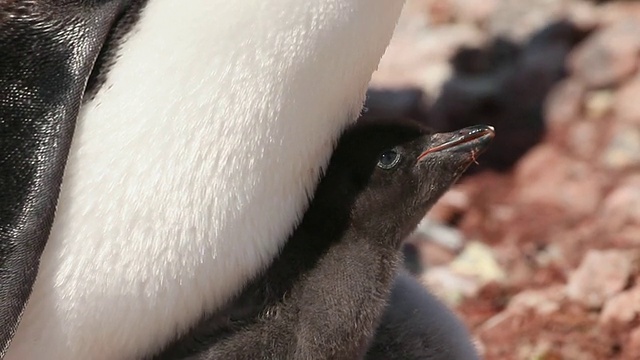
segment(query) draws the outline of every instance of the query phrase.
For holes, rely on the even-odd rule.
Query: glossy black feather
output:
[[[57,1],[35,0],[14,0],[0,2],[0,358],[4,354],[14,333],[31,291],[38,269],[41,254],[46,244],[52,224],[63,173],[79,109],[84,97],[86,84],[106,40],[124,11],[133,2],[125,0],[79,0]]]

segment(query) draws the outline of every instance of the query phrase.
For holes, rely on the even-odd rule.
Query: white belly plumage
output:
[[[368,81],[388,43],[402,6],[403,0],[150,0],[140,19],[122,45],[118,59],[96,97],[82,106],[63,182],[57,213],[32,296],[5,360],[56,359],[132,359],[154,351],[199,319],[205,311],[215,310],[273,258],[307,205],[307,194],[312,193],[321,167],[326,163],[340,131],[358,115]]]

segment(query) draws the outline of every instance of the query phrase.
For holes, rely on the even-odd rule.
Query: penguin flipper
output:
[[[50,233],[64,168],[78,113],[92,69],[113,24],[121,12],[126,0],[89,1],[85,0],[67,1],[63,5],[41,0],[5,1],[0,6],[0,359],[4,356],[25,307],[37,274],[40,258]]]

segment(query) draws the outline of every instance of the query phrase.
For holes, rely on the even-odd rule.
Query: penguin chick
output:
[[[262,275],[252,281],[229,307],[203,322],[189,334],[191,341],[181,342],[160,355],[160,359],[188,358],[193,359],[358,359],[365,356],[388,301],[399,262],[401,241],[415,228],[428,210],[488,145],[494,134],[493,129],[487,126],[475,126],[450,133],[430,135],[426,129],[416,123],[377,121],[358,123],[342,136],[301,222],[287,241],[280,255]]]

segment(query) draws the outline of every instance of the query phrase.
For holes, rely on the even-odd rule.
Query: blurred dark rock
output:
[[[411,88],[398,90],[382,89],[369,89],[361,116],[365,120],[370,119],[393,118],[410,118],[424,123],[428,122],[427,106],[425,100],[425,95],[420,89]]]
[[[451,62],[457,74],[463,76],[483,75],[498,70],[502,67],[514,65],[521,51],[520,46],[509,40],[501,37],[497,37],[485,48],[479,48],[463,47],[452,57]]]
[[[554,85],[566,75],[565,66],[565,59],[570,51],[587,34],[565,21],[561,21],[553,24],[535,34],[524,46],[520,47],[505,39],[497,39],[485,49],[461,49],[452,61],[455,72],[453,78],[444,85],[441,95],[434,104],[430,112],[429,123],[436,131],[448,131],[480,123],[493,125],[496,129],[496,139],[481,161],[482,167],[503,170],[509,169],[520,157],[541,140],[545,130],[543,105],[547,95]]]

